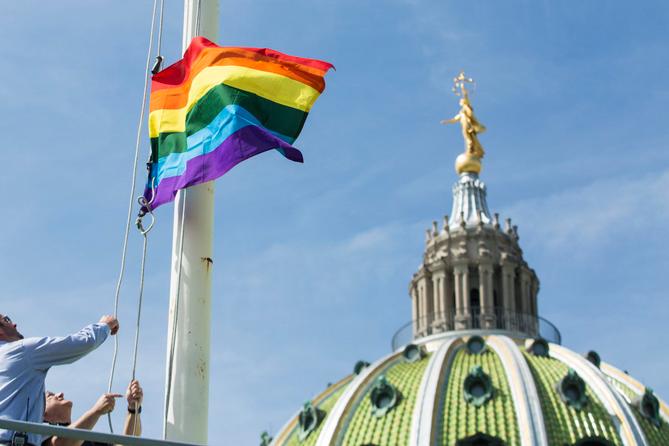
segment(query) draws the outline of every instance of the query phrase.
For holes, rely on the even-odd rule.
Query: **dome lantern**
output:
[[[474,85],[474,81],[462,72],[454,80],[454,90],[460,98],[461,109],[455,117],[442,123],[460,123],[466,151],[458,156],[455,167],[460,177],[453,187],[453,202],[450,218],[446,218],[442,230],[438,230],[436,222],[428,232],[423,262],[411,281],[409,291],[412,301],[413,339],[443,332],[474,329],[497,330],[519,333],[528,337],[549,337],[549,341],[560,343],[559,331],[549,323],[539,318],[537,300],[539,280],[535,272],[525,261],[520,247],[517,227],[507,218],[505,228],[500,227],[498,214],[491,214],[487,204],[486,187],[479,177],[484,150],[477,136],[486,129],[474,115],[466,85]],[[548,327],[548,332],[541,333],[541,327]]]

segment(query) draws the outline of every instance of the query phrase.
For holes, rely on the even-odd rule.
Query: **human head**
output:
[[[0,340],[10,342],[18,340],[23,339],[23,335],[18,332],[16,323],[14,323],[10,317],[0,313]]]
[[[48,391],[45,394],[45,402],[44,421],[53,424],[70,424],[71,422],[72,405],[73,405],[72,401],[64,399],[64,393],[55,393]]]

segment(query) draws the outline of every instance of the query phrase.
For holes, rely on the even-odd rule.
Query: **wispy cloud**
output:
[[[521,236],[533,245],[540,245],[555,252],[571,251],[578,255],[586,255],[589,251],[614,242],[615,238],[627,234],[632,237],[641,232],[654,230],[666,225],[669,220],[669,201],[666,196],[666,192],[669,188],[669,169],[656,173],[633,177],[612,178],[593,182],[582,187],[569,189],[550,195],[522,201],[512,205],[503,212],[521,223],[520,232]],[[574,250],[575,245],[580,249]]]

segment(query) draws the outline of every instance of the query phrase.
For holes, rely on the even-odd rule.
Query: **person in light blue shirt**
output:
[[[45,407],[45,377],[51,366],[71,363],[81,358],[101,345],[110,334],[115,335],[120,327],[117,319],[111,316],[103,316],[98,323],[88,325],[76,333],[63,337],[40,337],[26,338],[18,331],[17,326],[8,316],[0,314],[0,418],[42,423]],[[0,444],[11,444],[14,432],[0,429]],[[27,440],[30,445],[40,445],[43,439],[37,434],[28,434]]]

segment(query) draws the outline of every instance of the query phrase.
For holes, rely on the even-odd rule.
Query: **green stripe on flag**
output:
[[[298,136],[305,122],[308,113],[294,108],[282,105],[248,92],[224,84],[220,84],[208,91],[195,105],[188,113],[186,119],[186,132],[178,132],[162,133],[156,138],[151,138],[152,154],[152,159],[155,163],[159,159],[172,153],[180,153],[187,151],[187,137],[195,133],[208,125],[226,106],[234,104],[241,106],[255,117],[266,129],[294,139]]]

